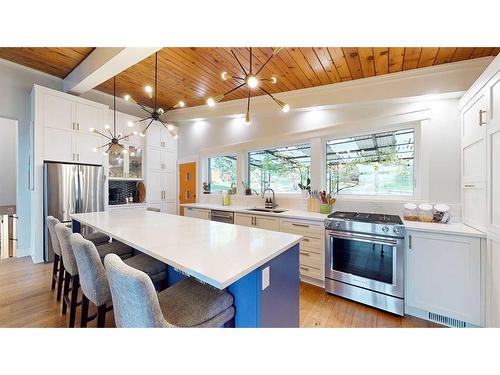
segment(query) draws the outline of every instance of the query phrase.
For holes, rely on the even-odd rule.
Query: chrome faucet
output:
[[[265,188],[262,193],[262,198],[265,198],[265,195],[266,191],[271,191],[272,193],[272,209],[275,209],[277,205],[276,206],[275,199],[275,193],[273,189],[269,188]]]

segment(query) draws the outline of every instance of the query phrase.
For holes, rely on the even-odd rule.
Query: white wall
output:
[[[17,150],[17,121],[0,117],[0,143],[2,146],[0,149],[0,206],[11,206],[16,205],[16,172]]]
[[[443,202],[451,205],[457,221],[460,215],[460,131],[458,111],[458,99],[487,66],[491,59],[450,66],[410,72],[406,72],[325,87],[302,90],[302,107],[296,92],[280,94],[280,99],[290,103],[294,102],[293,110],[286,114],[273,107],[271,98],[256,98],[256,103],[252,108],[252,125],[244,125],[243,116],[244,104],[241,100],[225,103],[211,110],[201,107],[180,110],[176,117],[179,127],[179,162],[195,160],[203,165],[207,155],[235,151],[243,158],[248,151],[268,146],[274,146],[297,142],[322,142],[329,138],[357,135],[374,131],[395,128],[417,123],[420,136],[418,194],[415,201]],[[381,198],[366,200],[341,197],[335,209],[382,210],[391,213],[400,213],[402,201],[391,201]],[[313,153],[312,179],[314,187],[324,189],[325,179],[320,156]],[[198,173],[203,179],[204,168],[200,168]],[[317,147],[319,154],[323,154],[323,147]],[[346,93],[343,97],[343,84],[346,88]]]

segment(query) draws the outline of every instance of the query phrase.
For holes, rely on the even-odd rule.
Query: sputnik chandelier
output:
[[[127,135],[117,134],[116,131],[116,77],[113,77],[113,132],[111,132],[110,127],[107,123],[104,128],[108,131],[109,135],[102,133],[95,128],[91,128],[90,131],[100,135],[110,141],[101,147],[92,149],[95,152],[97,152],[99,148],[105,149],[104,154],[112,153],[117,154],[122,152],[124,154],[128,152],[127,149],[119,142],[124,139],[132,135],[132,134],[137,135],[137,131],[133,131]]]
[[[143,105],[137,102],[128,94],[124,95],[125,100],[139,105],[144,111],[148,113],[148,116],[142,119],[134,122],[137,123],[145,123],[149,120],[147,124],[139,134],[143,137],[145,136],[147,131],[153,122],[156,121],[160,122],[169,132],[174,139],[177,139],[177,135],[176,126],[172,124],[167,124],[166,120],[162,119],[162,115],[164,115],[168,110],[180,108],[184,107],[185,103],[182,101],[180,101],[172,107],[165,109],[158,107],[157,99],[158,87],[158,51],[155,54],[155,69],[154,88],[148,85],[144,88],[150,99],[154,98],[154,105],[152,111]]]
[[[222,72],[221,77],[224,81],[235,80],[239,85],[223,94],[211,97],[207,100],[207,105],[211,107],[215,106],[215,104],[219,102],[227,95],[235,91],[244,86],[246,86],[248,90],[245,123],[250,125],[250,106],[252,91],[257,88],[272,98],[277,105],[281,108],[283,112],[287,112],[290,110],[290,106],[282,101],[276,98],[269,92],[261,86],[261,82],[269,82],[276,85],[277,81],[276,75],[269,78],[259,78],[258,75],[267,64],[282,48],[276,48],[262,66],[254,74],[252,63],[253,58],[252,47],[250,47],[250,54],[249,59],[250,65],[249,69],[246,70],[232,49],[231,52],[238,63],[244,76],[233,76],[226,71]]]

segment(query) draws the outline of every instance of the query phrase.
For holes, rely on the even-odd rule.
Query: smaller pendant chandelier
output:
[[[100,131],[94,128],[90,128],[91,132],[98,134],[110,141],[108,143],[100,147],[105,149],[104,154],[112,153],[116,154],[121,153],[128,153],[127,149],[119,142],[132,135],[137,135],[137,131],[133,131],[127,135],[117,134],[116,131],[116,76],[113,79],[113,132],[111,132],[109,125],[105,125],[105,129],[109,132],[109,136],[100,132]],[[99,148],[94,148],[93,151],[97,152]]]
[[[143,105],[137,102],[128,94],[124,95],[124,99],[131,102],[139,105],[144,111],[148,113],[148,116],[142,119],[134,122],[137,123],[141,123],[149,121],[149,122],[143,129],[139,134],[143,137],[147,134],[146,133],[153,121],[157,121],[161,123],[169,132],[174,139],[177,139],[178,137],[175,125],[171,124],[167,124],[166,121],[161,118],[168,110],[180,108],[185,107],[185,103],[183,101],[179,101],[178,103],[171,107],[166,109],[158,108],[157,103],[158,81],[158,52],[155,53],[155,68],[154,89],[150,86],[145,86],[145,90],[151,100],[154,95],[154,106],[152,111],[147,108]]]
[[[224,81],[231,80],[236,81],[239,85],[223,94],[208,98],[207,103],[208,106],[212,107],[230,93],[244,86],[248,87],[247,104],[245,122],[246,124],[250,124],[250,103],[252,94],[252,90],[258,88],[273,99],[276,104],[281,108],[283,112],[287,112],[290,110],[290,106],[282,101],[276,98],[269,92],[260,86],[261,82],[269,82],[273,84],[277,84],[277,79],[274,75],[269,78],[259,78],[258,75],[267,64],[282,48],[274,49],[272,53],[262,66],[258,69],[257,73],[253,73],[252,61],[253,57],[252,51],[252,47],[250,47],[250,68],[246,70],[232,49],[231,52],[241,68],[243,75],[242,77],[238,76],[231,76],[227,71],[222,72],[221,77]]]

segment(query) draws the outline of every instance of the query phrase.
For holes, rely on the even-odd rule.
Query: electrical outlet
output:
[[[270,267],[268,266],[262,270],[262,290],[265,290],[270,284]]]

